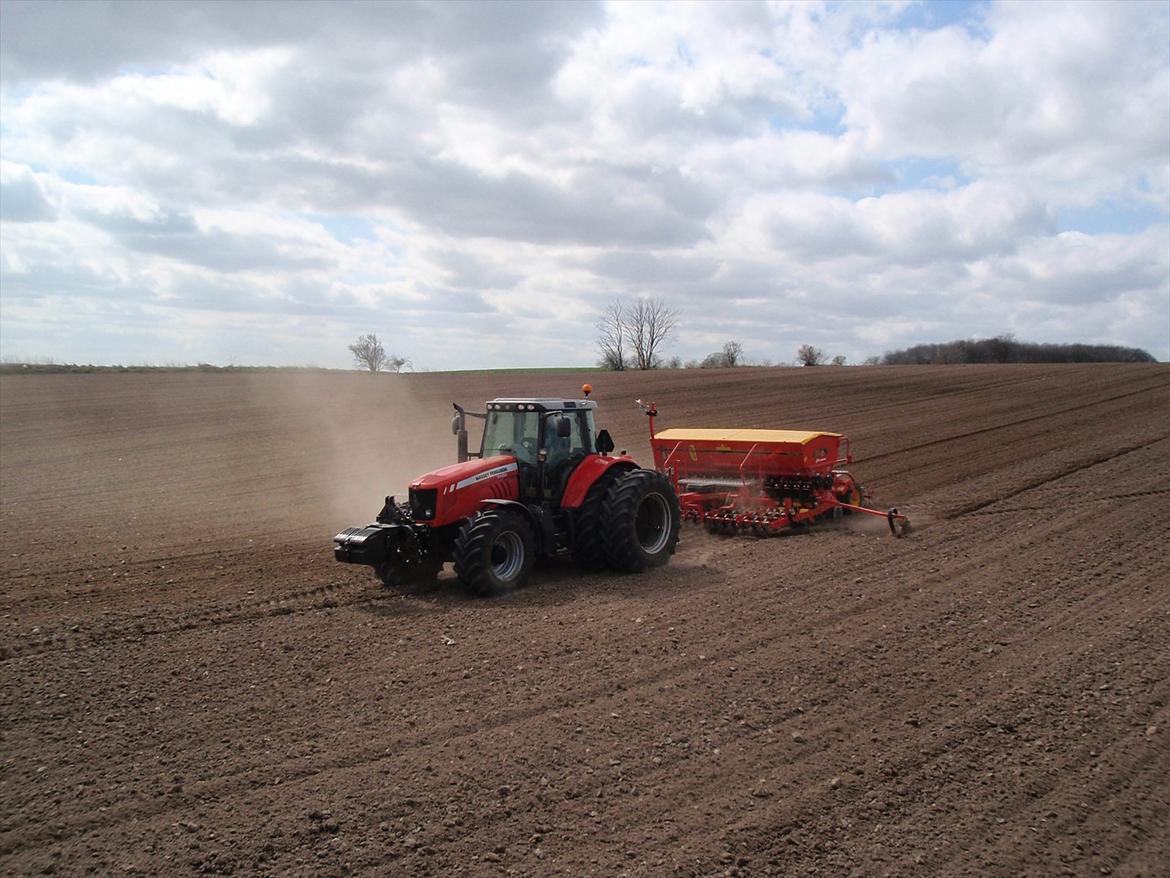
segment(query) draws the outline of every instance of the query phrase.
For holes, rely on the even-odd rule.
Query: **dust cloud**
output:
[[[388,494],[404,500],[408,484],[422,474],[456,461],[456,442],[451,430],[452,405],[434,398],[424,398],[412,389],[410,376],[314,373],[283,376],[280,382],[257,381],[252,388],[254,409],[270,409],[273,418],[291,431],[280,449],[281,460],[296,463],[296,475],[283,488],[306,514],[331,521],[336,529],[371,522]],[[470,444],[479,444],[473,421]],[[478,401],[452,400],[477,408]]]
[[[0,540],[11,558],[35,555],[42,522],[51,520],[68,529],[74,538],[52,546],[53,557],[82,564],[92,552],[119,546],[123,556],[164,554],[174,547],[194,544],[250,546],[300,538],[327,548],[330,537],[340,529],[373,521],[387,494],[402,494],[416,476],[455,461],[455,437],[450,433],[451,403],[437,392],[424,399],[412,389],[418,377],[347,373],[274,371],[250,373],[173,372],[5,377],[3,391]],[[483,399],[454,399],[479,409]]]

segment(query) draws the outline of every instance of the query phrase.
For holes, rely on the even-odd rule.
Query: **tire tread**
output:
[[[501,585],[496,582],[491,570],[488,546],[502,523],[511,523],[525,535],[523,541],[529,556],[527,569],[520,572],[514,586],[522,586],[533,561],[534,536],[528,522],[514,512],[506,510],[488,510],[464,522],[454,544],[454,567],[456,575],[472,594],[483,597],[495,595],[501,591]]]
[[[648,567],[664,564],[674,552],[678,541],[679,515],[678,501],[665,477],[653,470],[639,469],[625,472],[609,489],[602,504],[602,547],[607,561],[614,569],[625,572],[640,572]],[[637,541],[634,524],[639,501],[653,487],[664,488],[669,499],[672,533],[659,558],[648,560]]]
[[[611,468],[601,475],[590,488],[583,503],[574,515],[574,542],[572,553],[575,563],[588,570],[600,570],[605,568],[608,563],[603,544],[601,513],[606,496],[614,481],[622,475],[623,469]]]

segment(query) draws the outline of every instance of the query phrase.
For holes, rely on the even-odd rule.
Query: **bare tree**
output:
[[[348,346],[354,358],[357,367],[366,369],[371,372],[378,372],[387,364],[387,356],[382,345],[375,334],[368,334],[359,337],[355,343]]]
[[[825,353],[820,349],[812,345],[806,344],[800,347],[797,354],[797,358],[799,363],[804,366],[815,366],[824,364],[826,357]]]
[[[831,365],[836,366],[845,366],[847,359],[845,355],[835,355],[831,361]]]
[[[615,299],[605,310],[597,325],[599,333],[598,346],[601,356],[601,366],[614,371],[624,371],[627,365],[626,344],[627,340],[626,307],[621,300]]]
[[[677,323],[677,313],[659,298],[639,298],[627,309],[625,324],[634,355],[634,363],[639,370],[653,369],[657,364],[656,357],[663,344],[672,336]]]
[[[705,357],[700,364],[701,368],[730,368],[738,366],[742,360],[742,346],[736,341],[732,340],[727,342],[720,351],[713,352]]]
[[[386,364],[387,370],[396,373],[400,373],[404,369],[412,369],[412,364],[409,358],[402,357],[391,354],[387,357]]]

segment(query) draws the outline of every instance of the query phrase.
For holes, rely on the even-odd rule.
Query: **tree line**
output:
[[[678,312],[659,298],[637,298],[631,302],[615,298],[604,310],[597,324],[598,366],[612,371],[643,370],[662,368],[731,368],[749,364],[745,358],[742,344],[734,339],[726,341],[721,349],[700,360],[682,361],[678,356],[667,359],[661,354],[663,346],[673,338],[679,321]],[[801,365],[810,366],[826,364],[843,365],[846,357],[840,355],[830,358],[821,349],[805,344],[797,351],[797,360]],[[771,366],[771,361],[763,361],[752,365]]]
[[[1018,341],[1009,335],[992,338],[921,344],[900,350],[886,352],[880,359],[881,364],[890,365],[997,364],[1020,363],[1051,363],[1156,362],[1155,358],[1145,350],[1115,345],[1106,345],[1038,343]]]
[[[702,359],[683,362],[679,357],[664,358],[663,347],[673,338],[680,319],[677,311],[656,298],[639,298],[629,302],[617,298],[605,308],[597,324],[598,366],[615,371],[667,368],[730,368],[749,365],[772,366],[771,360],[747,361],[742,344],[733,339]],[[1112,345],[1038,343],[1019,341],[1009,334],[991,338],[920,344],[865,359],[864,365],[914,365],[1048,363],[1139,363],[1158,362],[1144,349]],[[399,372],[411,368],[410,359],[386,352],[378,337],[368,333],[349,346],[356,367],[373,372],[386,371]],[[801,366],[846,365],[845,355],[831,356],[814,345],[804,344],[796,351],[796,363]]]

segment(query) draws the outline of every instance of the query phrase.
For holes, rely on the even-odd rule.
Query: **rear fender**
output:
[[[614,468],[625,469],[637,469],[637,464],[633,459],[624,456],[612,457],[597,455],[590,455],[579,464],[568,479],[561,503],[562,508],[577,509],[583,504],[589,490],[605,473]]]

